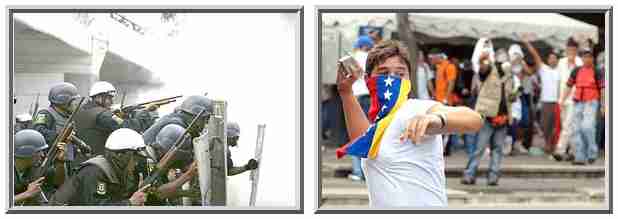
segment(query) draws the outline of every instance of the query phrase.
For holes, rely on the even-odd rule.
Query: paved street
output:
[[[459,183],[461,172],[467,163],[467,156],[463,151],[459,151],[446,158],[447,191],[450,208],[529,208],[542,209],[574,206],[587,209],[603,207],[605,198],[605,159],[601,159],[592,165],[582,166],[574,166],[567,162],[555,162],[544,156],[532,156],[528,155],[508,156],[503,159],[503,176],[498,187],[487,187],[485,177],[478,177],[476,185],[463,185]],[[335,157],[334,148],[323,148],[322,153],[322,198],[325,208],[350,208],[359,207],[366,208],[368,203],[367,189],[363,183],[352,181],[344,177],[351,171],[351,160],[348,156],[338,161]],[[485,158],[481,163],[480,172],[486,171],[489,159]]]

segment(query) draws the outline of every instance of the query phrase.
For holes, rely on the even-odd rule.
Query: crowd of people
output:
[[[36,111],[35,116],[20,116],[16,118],[14,138],[14,205],[39,206],[43,205],[78,206],[127,205],[137,206],[144,205],[202,205],[197,172],[200,167],[193,154],[193,139],[201,136],[213,112],[213,101],[202,95],[188,96],[172,113],[159,117],[158,111],[159,103],[148,104],[130,111],[112,108],[113,100],[117,93],[113,84],[103,81],[93,83],[88,97],[80,97],[77,87],[73,84],[65,82],[52,86],[48,94],[50,106]],[[258,168],[258,162],[251,158],[245,165],[234,166],[229,149],[227,150],[227,176],[235,175]],[[227,147],[236,147],[240,134],[240,127],[235,122],[229,122],[226,127],[227,135]]]
[[[541,52],[532,45],[534,33],[523,33],[518,35],[519,39],[507,48],[494,48],[491,38],[479,38],[469,57],[450,57],[443,48],[432,48],[427,51],[419,50],[416,62],[416,87],[414,93],[416,99],[437,101],[447,106],[464,106],[474,110],[483,116],[484,123],[480,131],[473,133],[443,134],[444,156],[448,157],[458,149],[465,149],[468,159],[461,184],[474,184],[480,159],[488,152],[490,157],[488,185],[497,185],[500,174],[500,163],[504,156],[541,155],[558,162],[568,161],[575,165],[590,165],[602,156],[604,148],[604,122],[606,106],[604,102],[604,52],[594,52],[590,47],[581,45],[572,38],[568,40],[564,51],[545,49]],[[334,139],[334,145],[344,145],[351,140],[345,125],[347,121],[343,111],[340,94],[334,85],[329,93],[331,97],[322,102],[322,134],[324,138]],[[359,36],[353,47],[352,55],[366,75],[371,70],[366,68],[368,54],[383,40],[370,31],[367,35]],[[365,77],[361,76],[353,85],[353,93],[365,113],[369,111],[371,103]],[[353,157],[353,172],[347,177],[355,181],[365,180],[360,158]],[[534,136],[542,136],[541,148],[537,142],[533,145]]]

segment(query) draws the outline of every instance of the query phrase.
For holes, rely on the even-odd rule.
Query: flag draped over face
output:
[[[365,158],[375,159],[379,150],[379,146],[386,129],[390,124],[398,110],[408,98],[411,87],[410,80],[402,79],[387,75],[373,76],[366,82],[369,90],[371,100],[371,104],[368,115],[368,118],[371,124],[364,134],[336,150],[337,159],[346,155],[350,155]]]

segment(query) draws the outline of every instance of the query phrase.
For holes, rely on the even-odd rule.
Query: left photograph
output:
[[[300,114],[301,43],[302,7],[290,7],[279,9],[79,9],[31,9],[9,8],[9,96],[13,102],[9,107],[9,118],[13,123],[8,134],[10,152],[8,169],[9,211],[55,209],[71,210],[73,206],[135,206],[128,209],[165,209],[181,210],[236,209],[302,212],[300,178],[301,171]]]

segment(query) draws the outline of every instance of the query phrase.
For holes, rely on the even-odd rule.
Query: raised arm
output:
[[[538,52],[532,45],[529,41],[529,36],[526,34],[522,36],[522,41],[525,46],[531,54],[534,60],[534,64],[531,69],[533,73],[537,72],[540,67],[544,64],[541,57]]]
[[[353,94],[352,89],[352,84],[359,78],[360,74],[360,67],[359,65],[356,72],[351,72],[350,77],[345,77],[346,73],[343,66],[339,65],[337,72],[337,79],[338,91],[342,101],[343,109],[345,117],[347,131],[350,139],[355,139],[362,135],[366,131],[370,124],[361,106],[358,102]]]

